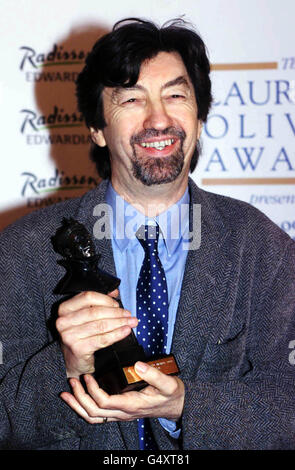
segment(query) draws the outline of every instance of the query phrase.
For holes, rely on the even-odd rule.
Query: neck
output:
[[[121,197],[145,215],[149,217],[154,217],[165,211],[179,200],[183,196],[188,184],[188,176],[180,175],[176,180],[170,183],[148,186],[146,186],[139,181],[133,182],[129,185],[113,177],[111,181],[114,189]]]

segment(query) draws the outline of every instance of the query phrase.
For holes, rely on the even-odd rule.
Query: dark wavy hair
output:
[[[189,76],[194,87],[198,110],[198,119],[205,122],[212,102],[210,72],[210,66],[206,51],[205,44],[197,33],[189,27],[187,22],[182,19],[173,20],[165,24],[160,28],[151,22],[136,18],[129,18],[115,23],[112,31],[99,39],[86,59],[86,65],[78,77],[76,86],[79,111],[83,114],[87,126],[96,129],[103,129],[106,125],[103,112],[102,92],[105,87],[132,87],[137,83],[142,63],[147,60],[154,58],[159,52],[176,52],[180,54]],[[111,172],[109,153],[107,146],[102,148],[92,143],[91,152],[91,158],[95,163],[99,174],[103,179],[110,178]],[[195,168],[200,154],[200,146],[198,141],[192,159],[190,169],[191,173]]]

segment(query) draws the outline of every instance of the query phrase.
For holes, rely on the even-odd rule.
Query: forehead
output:
[[[182,77],[184,80],[178,80],[177,84],[184,84],[191,89],[194,94],[193,86],[181,57],[177,52],[159,52],[154,58],[149,59],[142,63],[137,83],[131,89],[139,89],[149,91],[156,89],[163,89],[178,78]],[[116,96],[120,95],[130,88],[118,87],[113,88],[105,87],[103,93],[106,104],[109,101],[116,101]]]
[[[152,81],[154,80],[161,81],[164,83],[179,76],[184,76],[188,78],[188,74],[185,66],[181,57],[178,53],[174,52],[159,52],[155,57],[144,62],[141,67],[139,76],[137,84],[148,80]]]

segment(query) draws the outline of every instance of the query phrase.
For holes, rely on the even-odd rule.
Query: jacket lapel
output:
[[[193,204],[201,204],[201,242],[199,248],[188,252],[185,270],[172,343],[172,351],[176,356],[181,373],[180,377],[191,379],[192,371],[196,371],[201,360],[203,352],[207,342],[214,332],[218,321],[218,313],[226,292],[227,283],[231,272],[232,262],[226,251],[220,249],[231,234],[224,226],[215,208],[210,206],[206,193],[198,189],[196,185],[190,180],[191,205],[190,210],[190,226],[192,228]]]

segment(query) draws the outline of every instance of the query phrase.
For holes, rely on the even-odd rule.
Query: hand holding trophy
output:
[[[97,265],[101,254],[96,254],[94,243],[90,235],[84,225],[73,219],[63,219],[62,225],[52,238],[53,249],[65,258],[57,262],[66,268],[66,275],[58,284],[54,292],[61,295],[74,295],[84,291],[93,291],[108,295],[120,285],[120,279],[100,270]],[[179,372],[174,356],[170,355],[154,359],[149,361],[137,340],[132,329],[130,334],[123,339],[109,346],[95,351],[94,355],[95,369],[94,376],[100,387],[110,394],[116,394],[132,390],[139,390],[147,385],[136,373],[133,366],[137,361],[143,361],[157,368],[166,374],[173,375]]]

